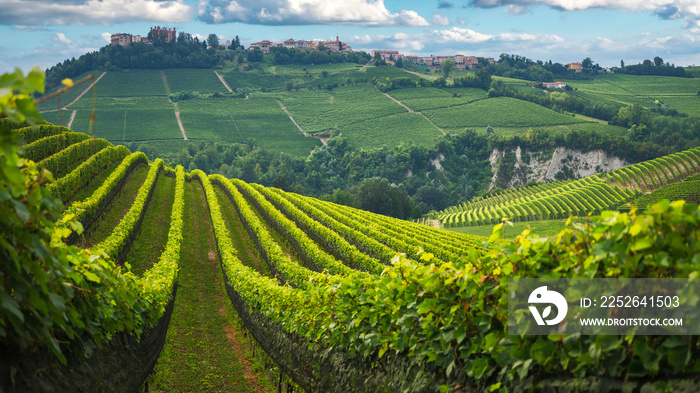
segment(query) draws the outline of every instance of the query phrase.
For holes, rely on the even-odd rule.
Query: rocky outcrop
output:
[[[516,160],[512,173],[506,174],[511,176],[507,187],[521,186],[530,181],[545,182],[557,180],[556,175],[561,172],[571,178],[581,178],[602,172],[608,172],[629,165],[626,161],[611,155],[599,149],[586,152],[577,151],[562,147],[558,147],[552,152],[534,152],[523,150],[518,146],[514,151]],[[493,174],[490,188],[494,188],[497,180],[499,163],[508,152],[494,149],[489,158]]]

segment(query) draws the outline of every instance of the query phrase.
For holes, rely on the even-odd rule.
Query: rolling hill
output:
[[[689,274],[698,270],[692,263],[697,251],[700,210],[679,204],[661,204],[648,213],[591,219],[589,227],[567,228],[561,242],[526,241],[528,235],[509,242],[440,230],[237,180],[165,166],[160,158],[150,163],[144,155],[72,132],[66,128],[48,124],[14,130],[26,143],[21,153],[38,161],[38,168],[56,168],[56,181],[48,185],[47,192],[65,202],[66,209],[56,218],[59,228],[78,220],[85,232],[73,232],[65,240],[96,257],[112,275],[136,283],[112,310],[117,318],[137,303],[151,324],[124,326],[103,347],[91,349],[88,358],[78,336],[89,326],[85,324],[60,346],[69,356],[69,367],[62,366],[48,348],[22,349],[13,359],[15,387],[34,386],[40,380],[47,386],[99,390],[116,383],[136,389],[156,366],[149,382],[158,390],[192,390],[193,386],[246,391],[239,365],[245,363],[233,343],[239,339],[264,352],[263,368],[279,373],[270,379],[309,391],[461,391],[534,388],[567,391],[575,386],[584,391],[598,385],[602,374],[608,383],[628,389],[650,388],[659,381],[670,387],[698,385],[684,373],[694,367],[694,360],[677,361],[677,351],[697,352],[697,342],[674,342],[674,336],[639,337],[602,343],[596,336],[577,336],[575,340],[507,335],[507,278],[512,276],[539,277],[555,269],[574,276],[618,274],[626,278],[640,274],[629,261],[645,261],[645,277]],[[644,165],[647,171],[633,169],[572,183],[541,187],[540,193],[550,195],[549,188],[591,189],[575,198],[595,205],[609,181],[626,186],[654,183],[655,164],[670,170],[666,182],[688,175],[697,153],[687,152]],[[619,244],[634,244],[668,223],[674,223],[674,238],[658,237],[656,243],[633,247],[634,252],[613,253],[595,239],[615,235]],[[658,368],[640,362],[648,351],[658,354],[658,362],[675,366]],[[673,251],[676,263],[671,269],[654,256]],[[236,334],[228,321],[237,314],[243,328]],[[641,233],[626,230],[633,223],[644,223],[648,230]],[[600,368],[605,359],[613,359],[617,367]],[[588,255],[600,264],[583,263]],[[126,368],[121,359],[130,359]]]
[[[240,67],[221,70],[201,69],[125,70],[107,71],[95,85],[96,101],[91,90],[74,102],[78,95],[76,91],[69,92],[61,100],[63,123],[80,132],[87,132],[92,108],[96,108],[95,135],[116,144],[146,144],[156,147],[163,158],[171,158],[188,144],[183,139],[197,143],[203,141],[233,143],[245,143],[252,139],[260,146],[276,153],[281,152],[295,156],[305,156],[322,141],[307,136],[324,137],[341,134],[356,148],[370,149],[412,143],[430,148],[439,136],[472,128],[484,134],[489,125],[503,136],[517,135],[531,129],[561,132],[593,130],[618,135],[625,131],[618,127],[602,124],[599,120],[564,114],[527,102],[505,97],[489,98],[483,90],[471,88],[443,88],[425,87],[395,90],[385,94],[375,90],[371,82],[377,78],[405,78],[428,81],[418,74],[387,66],[379,67],[343,63],[339,64],[301,66],[261,65],[257,68],[246,70]],[[40,106],[46,120],[59,124],[58,102],[50,100]],[[530,88],[531,81],[509,80],[512,85]],[[191,99],[170,102],[174,96],[189,92]],[[594,99],[607,100],[607,95],[600,94]]]
[[[561,181],[534,186],[505,190],[487,198],[480,198],[457,207],[451,207],[434,215],[446,227],[454,227],[491,224],[495,224],[504,219],[519,221],[562,219],[571,216],[584,216],[589,213],[599,214],[602,210],[616,210],[643,193],[659,190],[679,189],[677,183],[700,172],[700,148],[690,150],[677,153],[625,167],[606,173],[597,174],[580,180]],[[671,192],[664,191],[662,195],[668,199],[679,199]],[[691,190],[694,183],[686,183],[681,188]],[[653,197],[646,199],[649,203],[657,202]],[[641,209],[646,207],[643,202],[639,202]]]

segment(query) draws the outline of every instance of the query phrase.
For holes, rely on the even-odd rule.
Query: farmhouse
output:
[[[583,63],[570,63],[566,65],[568,70],[575,70],[576,73],[581,72],[583,71],[582,64]]]
[[[316,41],[318,42],[311,41],[288,39],[280,43],[276,43],[266,40],[259,42],[251,43],[248,48],[248,50],[260,49],[264,53],[270,53],[270,48],[277,47],[282,47],[290,49],[311,50],[317,50],[319,45],[322,44],[329,50],[345,54],[353,51],[352,48],[340,40],[338,36],[336,36],[336,40],[332,41]]]
[[[552,88],[566,89],[567,84],[563,82],[555,82],[551,83],[542,83],[543,88],[549,89]]]
[[[371,57],[374,59],[377,54],[381,57],[381,59],[386,61],[389,60],[396,60],[400,57],[403,57],[402,53],[401,55],[397,50],[372,50],[371,53]]]
[[[128,47],[132,42],[132,36],[131,34],[123,33],[120,33],[116,34],[112,34],[111,37],[111,45],[114,46],[121,45],[119,46]]]
[[[270,47],[272,46],[272,42],[270,41],[264,40],[260,42],[251,43],[248,49],[250,50],[259,49],[264,53],[269,53],[270,51]]]
[[[149,41],[139,35],[133,35],[126,33],[120,33],[116,34],[111,34],[111,45],[114,46],[119,45],[125,47],[129,47],[132,43],[147,42]]]

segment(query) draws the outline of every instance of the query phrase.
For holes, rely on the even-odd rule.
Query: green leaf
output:
[[[381,358],[385,353],[388,349],[388,344],[386,341],[383,346],[380,349],[378,355],[379,358]]]
[[[484,357],[479,357],[472,362],[472,372],[473,376],[475,379],[479,379],[483,376],[487,369],[489,365],[488,358]]]
[[[14,315],[18,318],[20,322],[24,322],[24,316],[19,307],[18,303],[10,296],[6,293],[3,293],[2,299],[2,303],[3,307]]]
[[[88,280],[96,283],[100,283],[101,281],[99,277],[95,274],[89,271],[85,271],[84,274],[84,275]]]
[[[13,199],[12,202],[15,209],[15,212],[17,216],[20,220],[23,223],[27,221],[31,216],[28,209],[26,205],[20,201]]]
[[[649,236],[639,239],[631,246],[631,250],[633,251],[637,251],[651,247],[654,243],[654,240],[650,237]]]

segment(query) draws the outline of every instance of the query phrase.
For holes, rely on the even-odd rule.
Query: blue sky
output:
[[[328,39],[337,35],[356,50],[396,49],[405,54],[424,55],[457,53],[498,58],[501,53],[515,53],[531,58],[566,63],[589,57],[602,66],[617,66],[622,59],[629,65],[658,56],[675,65],[700,65],[700,0],[353,0],[70,0],[56,1],[34,0],[0,0],[0,66],[0,73],[18,67],[26,71],[35,65],[43,69],[67,59],[106,46],[110,34],[122,32],[145,35],[151,26],[165,26],[205,37],[211,33],[218,34],[223,42],[238,34],[244,45],[265,39],[280,41],[287,39]]]

